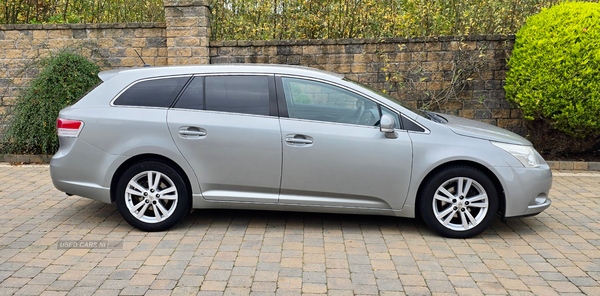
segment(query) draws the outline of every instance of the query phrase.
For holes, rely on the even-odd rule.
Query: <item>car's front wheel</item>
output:
[[[169,165],[159,160],[147,160],[133,165],[124,172],[118,183],[116,191],[116,201],[118,209],[125,220],[132,226],[144,231],[161,231],[169,229],[182,220],[189,211],[191,206],[191,199],[182,177],[180,173]]]
[[[463,166],[452,166],[438,172],[429,178],[424,185],[420,198],[420,211],[424,220],[429,227],[443,236],[454,238],[466,238],[476,236],[489,227],[498,209],[498,200],[497,191],[493,183],[487,175],[473,167]]]

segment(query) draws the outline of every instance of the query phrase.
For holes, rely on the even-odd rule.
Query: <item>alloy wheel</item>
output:
[[[464,231],[472,229],[481,223],[486,216],[489,206],[489,198],[483,186],[473,179],[465,177],[457,177],[448,180],[438,187],[433,198],[432,204],[435,217],[441,225],[451,230],[458,231]]]
[[[125,203],[131,215],[140,221],[147,223],[158,223],[163,221],[171,216],[177,207],[178,197],[178,193],[177,188],[172,180],[166,175],[157,171],[143,171],[134,176],[128,183],[125,190]]]

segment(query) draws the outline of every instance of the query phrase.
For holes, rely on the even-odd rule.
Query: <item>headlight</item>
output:
[[[539,162],[537,157],[535,151],[532,146],[528,146],[509,144],[497,142],[490,142],[495,146],[511,154],[518,160],[526,167],[539,167]]]

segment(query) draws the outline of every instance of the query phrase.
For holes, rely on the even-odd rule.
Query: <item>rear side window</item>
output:
[[[189,84],[175,104],[174,108],[204,110],[204,84],[203,77],[195,77]]]
[[[153,107],[169,107],[172,103],[185,84],[189,79],[189,77],[172,77],[170,78],[163,78],[140,81],[127,89],[114,101],[114,105],[136,106]]]
[[[205,97],[204,106],[205,110],[228,112],[261,115],[269,116],[269,76],[206,76],[204,85]]]

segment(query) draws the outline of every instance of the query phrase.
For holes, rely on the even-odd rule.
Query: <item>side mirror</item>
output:
[[[395,129],[396,123],[394,118],[388,114],[383,114],[380,120],[380,131],[384,133],[387,138],[391,138],[393,139],[397,138],[397,133],[396,135]]]

